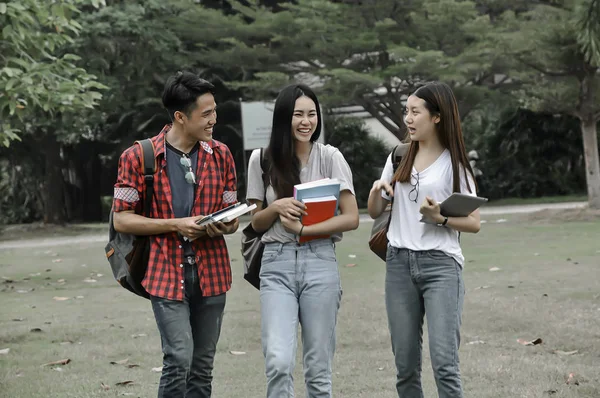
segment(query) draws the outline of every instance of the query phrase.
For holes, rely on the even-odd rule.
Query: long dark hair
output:
[[[449,149],[451,157],[453,176],[453,192],[460,192],[460,165],[464,166],[464,176],[469,192],[472,192],[467,176],[467,170],[471,175],[475,183],[473,171],[469,163],[462,132],[457,102],[455,97],[451,89],[447,84],[439,82],[432,82],[418,88],[413,95],[423,100],[427,109],[432,116],[439,116],[440,120],[436,127],[439,140],[443,147]],[[409,182],[413,165],[419,146],[418,141],[412,141],[409,148],[394,175],[393,181],[404,182]]]
[[[315,142],[321,134],[322,118],[318,100],[314,92],[307,86],[303,84],[293,84],[282,89],[277,98],[274,106],[272,130],[269,145],[266,151],[266,155],[270,162],[269,178],[278,198],[289,197],[293,196],[293,186],[300,183],[300,173],[301,163],[295,152],[295,142],[291,126],[296,100],[304,95],[309,98],[315,103],[317,115],[317,125],[310,141]]]

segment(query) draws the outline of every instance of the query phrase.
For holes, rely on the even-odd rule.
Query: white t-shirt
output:
[[[303,183],[317,180],[328,177],[340,180],[340,191],[347,190],[355,196],[351,169],[341,152],[336,148],[330,145],[325,145],[315,142],[309,155],[308,163],[300,170],[300,182]],[[260,161],[260,149],[255,149],[250,156],[248,168],[248,185],[246,198],[263,201],[265,192]],[[295,242],[296,236],[286,231],[278,218],[277,218],[273,225],[264,233],[261,240],[265,243],[276,242],[282,243]],[[266,194],[267,204],[273,203],[277,198],[273,187],[269,184]],[[342,239],[342,233],[332,234],[332,241],[337,242]]]
[[[409,193],[414,187],[409,183],[396,183],[394,189],[394,200],[390,225],[387,235],[390,246],[417,251],[432,250],[439,250],[454,258],[463,267],[464,259],[458,239],[459,233],[453,229],[420,222],[422,215],[419,210],[427,195],[440,203],[453,193],[453,177],[451,155],[447,148],[433,164],[418,174],[418,192],[417,203],[409,199]],[[467,172],[471,192],[469,192],[464,176],[464,168],[460,166],[460,182],[461,192],[469,195],[476,196],[475,184],[471,175]],[[380,179],[391,183],[394,172],[390,154],[387,160]],[[411,179],[415,182],[418,173],[413,166]],[[387,200],[391,199],[382,189],[382,197]],[[415,199],[413,191],[410,198]]]

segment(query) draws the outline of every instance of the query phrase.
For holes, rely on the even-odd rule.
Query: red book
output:
[[[313,198],[307,198],[302,200],[306,207],[307,215],[302,217],[301,221],[304,226],[307,226],[319,223],[333,217],[335,214],[337,207],[337,198],[332,195]],[[312,236],[299,236],[299,243],[304,243],[312,240],[319,239],[329,238],[329,235],[316,235]]]

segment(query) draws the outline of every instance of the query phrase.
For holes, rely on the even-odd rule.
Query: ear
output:
[[[435,115],[433,118],[434,123],[437,124],[439,123],[441,119],[440,116],[441,115]]]
[[[174,123],[176,123],[183,124],[186,117],[184,113],[179,111],[175,111],[177,112],[174,112]]]

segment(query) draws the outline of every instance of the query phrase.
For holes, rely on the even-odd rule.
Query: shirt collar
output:
[[[163,127],[157,138],[157,142],[155,144],[155,155],[157,158],[160,154],[164,155],[166,147],[166,133],[170,130],[172,126],[171,124],[168,124]],[[211,139],[211,140],[207,142],[203,141],[199,141],[200,143],[200,147],[206,152],[213,155],[213,149],[215,145],[215,141]]]

